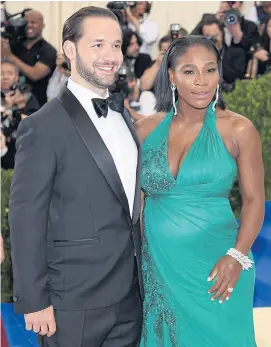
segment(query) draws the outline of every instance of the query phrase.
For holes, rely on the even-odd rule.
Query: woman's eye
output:
[[[100,43],[96,43],[98,44],[93,45],[93,47],[101,48],[102,46],[102,44]]]
[[[216,71],[218,69],[214,68],[209,69],[207,71],[211,73]]]
[[[121,47],[121,45],[120,44],[116,44],[115,47],[116,48],[120,49]]]

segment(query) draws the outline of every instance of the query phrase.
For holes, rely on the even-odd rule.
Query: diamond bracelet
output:
[[[248,270],[253,267],[253,264],[254,262],[248,258],[249,257],[245,255],[236,249],[234,248],[230,248],[227,253],[227,255],[231,256],[233,258],[237,261],[239,262],[242,267],[243,270]]]

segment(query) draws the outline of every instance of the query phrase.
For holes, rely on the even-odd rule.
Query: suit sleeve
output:
[[[15,168],[11,187],[9,209],[9,220],[11,240],[14,283],[14,295],[15,309],[17,313],[27,313],[39,311],[51,305],[48,291],[46,286],[47,280],[47,257],[46,253],[47,243],[47,235],[48,213],[54,181],[56,168],[56,156],[46,135],[38,126],[38,119],[34,116],[22,120],[18,129],[16,146],[17,150],[15,161]]]

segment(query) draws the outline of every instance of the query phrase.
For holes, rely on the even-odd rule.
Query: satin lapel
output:
[[[134,125],[132,123],[129,111],[125,108],[123,114],[123,117],[130,131],[137,146],[138,150],[138,159],[137,166],[136,179],[135,194],[133,207],[132,222],[134,226],[138,220],[140,216],[141,206],[141,151],[140,142],[136,134]]]
[[[96,128],[85,110],[77,99],[69,89],[65,86],[64,86],[57,98],[66,110],[73,122],[79,134],[107,182],[123,207],[126,213],[130,216],[128,201],[121,181],[112,157]]]

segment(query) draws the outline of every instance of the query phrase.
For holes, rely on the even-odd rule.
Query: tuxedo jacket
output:
[[[9,213],[14,281],[14,295],[15,309],[17,313],[26,313],[38,311],[52,305],[57,309],[78,310],[92,309],[110,306],[119,302],[126,296],[131,288],[136,267],[137,267],[140,290],[143,298],[141,271],[140,197],[140,156],[139,145],[128,110],[124,110],[122,115],[138,148],[138,160],[134,204],[132,216],[130,212],[126,195],[112,157],[88,115],[75,96],[64,86],[59,96],[46,104],[36,113],[22,121],[19,127],[17,137],[15,167],[10,196]]]

